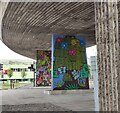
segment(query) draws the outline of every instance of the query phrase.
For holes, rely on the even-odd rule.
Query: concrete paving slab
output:
[[[47,89],[36,89],[32,88],[34,89],[19,89],[9,90],[11,89],[7,90],[0,90],[0,93],[2,93],[2,105],[15,105],[32,104],[37,104],[50,103],[56,106],[58,106],[69,110],[78,111],[92,111],[90,110],[94,111],[94,94],[93,92],[89,93],[85,92],[83,93],[71,94],[53,95],[50,95],[44,94],[44,91]]]
[[[41,103],[39,104],[28,104],[14,105],[3,105],[2,107],[2,111],[69,111],[71,110],[58,106],[51,103]]]

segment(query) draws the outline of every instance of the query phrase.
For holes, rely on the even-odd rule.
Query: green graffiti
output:
[[[66,73],[63,78],[64,83],[65,82],[69,81],[73,81],[72,80],[71,74],[70,76],[68,73]]]
[[[74,70],[74,69],[78,70],[80,69],[80,65],[83,65],[85,62],[85,47],[81,47],[80,45],[80,41],[74,36],[66,36],[66,37],[59,40],[62,40],[58,42],[60,43],[55,43],[55,47],[54,45],[55,48],[54,53],[55,59],[54,66],[54,70],[58,70],[56,69],[62,66],[66,66],[68,70]],[[67,43],[66,49],[63,49],[61,45],[63,44],[61,43]]]
[[[77,84],[70,84],[68,85],[67,85],[65,89],[68,90],[78,89],[78,88]]]
[[[59,76],[57,75],[53,75],[53,78],[59,78]]]
[[[85,87],[85,85],[84,84],[80,84],[81,87]]]
[[[81,71],[80,70],[80,74],[81,78],[87,78],[89,74],[88,65],[86,64],[85,63]]]
[[[62,85],[62,82],[59,82],[57,85],[57,87],[62,87],[63,83]]]
[[[55,70],[53,73],[53,78],[59,78],[59,76]]]
[[[45,86],[51,85],[51,51],[37,50],[37,57],[36,68],[37,72],[36,77],[36,86],[45,85],[47,85]]]
[[[88,72],[88,68],[86,62],[85,45],[85,41],[81,38],[74,36],[56,36],[54,42],[55,40],[54,46],[54,50],[53,57],[54,55],[53,68],[53,72],[54,70],[53,77],[53,81],[57,83],[52,84],[56,86],[56,87],[60,87],[60,89],[72,90],[73,89],[79,89],[82,84],[78,85],[80,84],[79,83],[80,78],[87,78],[89,73]],[[66,71],[64,72],[62,67],[66,67]],[[64,73],[64,75],[65,76],[62,76],[58,73]],[[72,73],[75,69],[76,71],[73,75]],[[63,82],[64,84],[64,85],[62,84]]]
[[[56,82],[54,82],[54,85],[58,87],[62,87],[63,86],[62,81],[58,83]]]

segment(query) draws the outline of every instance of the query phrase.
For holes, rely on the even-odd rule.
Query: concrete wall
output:
[[[117,68],[118,76],[117,80],[118,78],[118,88],[117,86],[118,90],[118,111],[120,111],[120,0],[117,5],[119,15],[118,13],[118,20],[119,26],[118,24],[119,29],[119,31],[118,29],[119,35],[117,45],[119,49],[118,50],[118,55],[117,53],[118,57],[118,63]]]

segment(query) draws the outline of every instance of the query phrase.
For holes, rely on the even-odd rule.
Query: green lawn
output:
[[[26,85],[29,83],[14,83],[14,88],[18,88]],[[10,84],[4,83],[6,84],[0,84],[0,88],[6,89],[10,89]]]

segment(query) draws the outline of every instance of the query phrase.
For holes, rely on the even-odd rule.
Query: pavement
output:
[[[26,85],[15,89],[26,89],[33,88],[33,84],[28,84]]]
[[[45,89],[46,90],[50,90],[50,88],[32,88],[30,84],[29,86],[26,86],[19,89],[0,90],[0,92],[2,95],[2,107],[4,111],[94,111],[95,107],[94,106],[94,95],[93,91],[87,93],[83,91],[85,93],[75,94],[68,94],[54,95],[50,95],[44,94]]]
[[[25,86],[20,86],[16,88],[13,89],[26,89],[33,88],[33,84],[29,84],[31,83],[24,85]],[[10,88],[0,88],[0,90],[8,90]]]

